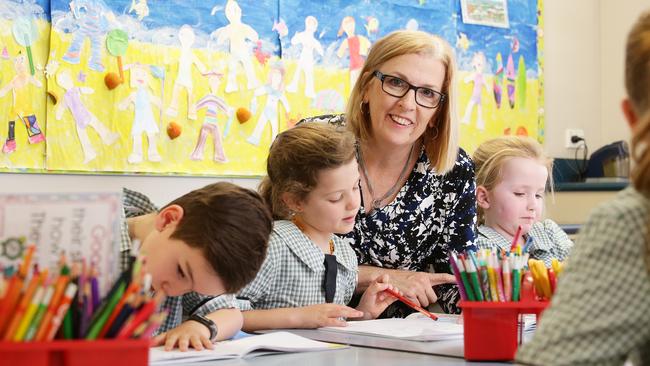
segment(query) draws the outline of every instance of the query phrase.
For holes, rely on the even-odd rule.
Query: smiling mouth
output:
[[[413,125],[413,122],[408,119],[395,115],[391,114],[390,117],[392,121],[402,126],[409,126]]]

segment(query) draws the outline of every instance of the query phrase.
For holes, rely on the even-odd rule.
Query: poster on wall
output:
[[[427,31],[443,37],[456,51],[458,95],[456,106],[461,132],[461,146],[471,152],[482,140],[507,133],[543,137],[541,0],[512,1],[496,0],[446,2],[394,0],[306,2],[286,0],[188,2],[132,0],[8,0],[8,11],[2,15],[1,49],[0,115],[0,168],[71,172],[168,175],[263,176],[267,151],[277,134],[309,116],[344,112],[349,93],[374,42],[388,33],[402,29]]]

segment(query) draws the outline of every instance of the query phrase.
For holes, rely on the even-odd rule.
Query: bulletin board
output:
[[[442,36],[454,47],[459,69],[457,106],[462,146],[470,152],[484,139],[505,134],[529,135],[544,140],[542,0],[464,0],[430,1],[423,0],[305,1],[295,0],[217,1],[207,2],[160,0],[6,0],[0,11],[0,171],[124,174],[236,176],[263,176],[267,152],[275,136],[306,116],[343,112],[353,83],[372,44],[381,37],[397,29],[419,29]]]

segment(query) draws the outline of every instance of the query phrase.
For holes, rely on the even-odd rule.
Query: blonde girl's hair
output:
[[[627,40],[625,66],[625,84],[628,97],[633,110],[638,118],[632,132],[631,145],[631,156],[635,163],[631,173],[631,179],[635,189],[650,199],[650,153],[648,149],[650,142],[650,12],[645,12],[638,19],[630,31]],[[646,251],[645,260],[650,273],[650,217],[646,226]]]
[[[355,157],[355,140],[353,135],[343,128],[339,128],[332,125],[314,122],[300,124],[291,129],[279,134],[271,146],[267,162],[267,175],[260,184],[259,191],[269,207],[275,220],[290,219],[292,214],[283,199],[284,193],[292,194],[297,200],[304,200],[307,196],[318,184],[318,175],[322,170],[337,168],[352,161]]]
[[[473,160],[475,165],[476,179],[476,186],[482,186],[489,191],[493,190],[502,180],[502,176],[503,168],[508,161],[514,158],[528,158],[536,161],[545,166],[548,172],[548,182],[552,191],[552,168],[553,160],[546,155],[541,144],[533,138],[518,136],[502,136],[485,141],[481,144],[474,153]],[[478,206],[478,218],[479,224],[484,224],[484,213],[482,208]]]
[[[427,127],[423,135],[423,143],[432,166],[438,174],[443,174],[451,170],[456,162],[459,148],[458,123],[456,104],[456,68],[454,53],[450,45],[440,37],[421,31],[403,31],[394,31],[374,43],[363,66],[359,77],[352,90],[346,111],[346,123],[361,143],[367,141],[372,134],[370,116],[366,107],[362,107],[363,97],[374,78],[373,72],[379,69],[386,62],[398,56],[413,54],[430,56],[442,62],[445,70],[445,75],[441,91],[446,97],[444,102],[439,105],[433,117],[434,127]]]

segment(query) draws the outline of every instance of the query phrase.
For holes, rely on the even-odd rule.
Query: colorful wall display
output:
[[[7,170],[104,173],[242,176],[263,176],[267,150],[277,134],[306,116],[344,112],[348,94],[374,41],[397,29],[417,29],[441,35],[456,49],[460,97],[457,106],[461,130],[461,145],[471,152],[483,139],[502,134],[523,134],[544,137],[541,77],[541,0],[480,0],[472,1],[380,0],[311,2],[295,0],[185,2],[168,0],[8,0],[0,10],[0,153],[0,168]]]

